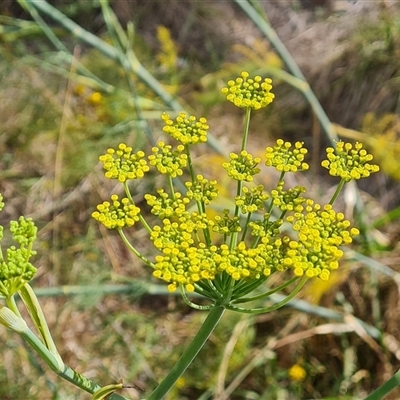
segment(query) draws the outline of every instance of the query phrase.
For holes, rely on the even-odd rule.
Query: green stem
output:
[[[171,197],[175,202],[176,198],[175,195],[175,191],[174,187],[173,178],[169,175],[168,174],[167,179],[169,188],[171,196]]]
[[[251,221],[251,217],[252,213],[250,211],[247,215],[246,221],[244,225],[243,233],[242,234],[241,241],[244,241],[248,230],[250,221]]]
[[[123,184],[125,193],[130,202],[134,205],[136,205],[133,199],[127,182],[125,181]],[[146,221],[141,213],[140,212],[138,216],[141,223],[148,233],[151,234],[152,230],[151,228]]]
[[[190,147],[187,143],[185,146],[185,151],[187,156],[188,166],[192,183],[194,184],[196,180],[196,177],[194,169],[190,151]],[[204,237],[208,247],[209,246],[210,246],[212,242],[211,240],[211,236],[209,228],[204,228],[203,231]],[[198,212],[201,214],[205,213],[206,210],[204,202],[200,201],[196,201],[197,205]]]
[[[379,400],[383,399],[386,395],[397,387],[400,386],[400,370],[398,370],[394,375],[377,389],[365,398],[364,400]]]
[[[331,205],[333,205],[334,202],[337,198],[340,193],[346,182],[344,179],[341,179],[340,183],[339,183],[333,196],[329,203]]]
[[[236,304],[254,301],[264,298],[268,297],[273,294],[284,289],[285,288],[289,286],[293,283],[299,279],[299,277],[295,276],[286,282],[278,286],[277,287],[266,292],[256,296],[245,298],[238,298],[237,300],[233,300],[232,303]]]
[[[232,295],[232,299],[237,299],[246,295],[252,292],[260,286],[265,283],[268,278],[267,276],[263,275],[261,277],[256,280],[254,280],[250,283],[245,280],[239,281],[235,286],[234,291]]]
[[[149,260],[145,257],[134,247],[132,245],[124,233],[122,229],[118,228],[117,230],[125,244],[128,248],[130,250],[140,259],[147,265],[151,267],[152,268],[154,268],[154,263]]]
[[[9,308],[19,317],[22,317],[18,308],[16,304],[14,296],[11,296],[6,298],[6,303]]]
[[[101,388],[101,387],[89,379],[75,371],[63,363],[61,359],[56,358],[52,353],[35,335],[28,327],[23,319],[17,316],[13,317],[14,326],[18,328],[16,332],[20,334],[23,339],[26,340],[53,371],[62,378],[70,382],[85,391],[92,394]],[[115,400],[127,400],[123,397],[115,394],[109,398]]]
[[[192,162],[191,157],[190,149],[188,144],[186,144],[185,147],[185,151],[187,156],[188,166],[190,174],[190,177],[193,184],[195,181],[195,174]]]
[[[248,107],[246,109],[245,119],[244,132],[243,131],[242,145],[241,150],[245,150],[247,145],[247,141],[249,132],[249,126],[251,114],[251,109],[252,108]]]
[[[233,311],[250,314],[260,314],[270,312],[278,309],[287,304],[291,300],[295,297],[295,296],[301,289],[309,278],[304,275],[301,280],[294,290],[287,296],[281,301],[273,305],[268,307],[247,309],[247,308],[236,307],[235,305],[230,304],[225,306],[227,309]]]
[[[64,365],[52,337],[46,320],[43,311],[37,298],[31,286],[27,283],[18,292],[28,311],[31,318],[45,345],[59,363],[59,365]]]
[[[181,357],[168,374],[155,390],[150,395],[147,400],[162,400],[178,379],[184,372],[192,362],[198,353],[204,345],[220,320],[225,310],[223,306],[215,306],[209,313],[206,319],[200,328],[198,332],[190,344]]]
[[[241,151],[243,151],[246,149],[249,132],[249,127],[251,116],[251,108],[247,106],[246,110],[244,127],[242,140]],[[243,182],[239,180],[238,179],[237,186],[237,193],[236,191],[237,196],[241,196],[243,186]],[[231,238],[230,244],[230,248],[233,248],[237,243],[237,235],[232,235]],[[235,206],[234,215],[235,217],[239,216],[239,212],[240,210],[238,205]]]
[[[209,311],[214,308],[214,304],[206,305],[199,305],[190,301],[185,291],[185,289],[183,285],[180,285],[180,289],[181,295],[185,303],[189,306],[197,310],[202,311]]]
[[[126,34],[119,22],[115,14],[112,10],[109,4],[109,0],[99,0],[100,5],[102,12],[104,20],[107,26],[108,32],[113,42],[115,48],[122,54],[128,50],[127,45],[128,43],[128,39]]]

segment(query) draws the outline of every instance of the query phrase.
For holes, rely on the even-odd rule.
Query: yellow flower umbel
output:
[[[222,93],[226,94],[226,98],[236,106],[242,108],[250,108],[257,110],[265,107],[272,102],[275,96],[270,91],[272,88],[272,80],[268,78],[263,80],[260,76],[256,76],[253,78],[249,78],[249,73],[245,71],[242,71],[241,76],[233,80],[228,81],[227,86],[222,89]]]
[[[136,221],[140,220],[138,216],[140,212],[139,208],[132,204],[128,198],[124,198],[121,200],[119,200],[118,195],[114,194],[111,197],[111,202],[106,201],[101,204],[97,206],[97,211],[92,212],[92,217],[96,220],[103,224],[106,228],[111,229],[129,227],[133,226]]]
[[[172,146],[168,145],[161,141],[156,146],[152,148],[152,155],[149,155],[148,159],[151,166],[155,166],[160,173],[170,175],[173,179],[183,174],[182,168],[185,168],[187,165],[187,154],[182,154],[184,150],[184,145],[178,145],[174,151],[172,148]]]
[[[288,142],[284,142],[282,139],[278,139],[275,146],[266,148],[266,160],[265,165],[275,167],[278,171],[283,172],[291,172],[304,171],[309,169],[309,165],[303,161],[308,151],[303,146],[304,142],[296,142],[292,151],[292,144]]]
[[[123,143],[120,143],[117,149],[109,148],[106,153],[98,158],[103,163],[103,167],[106,172],[105,173],[106,178],[115,179],[122,183],[126,182],[128,180],[142,178],[149,169],[147,162],[144,158],[145,154],[142,150],[135,153],[132,152],[132,148]]]
[[[329,174],[333,176],[337,176],[348,182],[353,179],[359,179],[369,177],[371,173],[379,171],[379,167],[369,162],[373,159],[372,155],[367,153],[362,144],[357,142],[353,145],[350,143],[346,143],[342,141],[338,141],[336,145],[336,149],[330,147],[326,149],[327,155],[327,160],[322,161],[321,165],[329,170]]]
[[[236,191],[232,196],[232,207],[214,215],[218,207],[218,183],[196,172],[190,156],[191,145],[206,143],[208,127],[206,119],[181,113],[174,119],[165,113],[160,117],[164,123],[163,130],[176,144],[159,141],[147,157],[142,151],[133,152],[132,148],[122,143],[101,157],[107,178],[119,180],[124,185],[126,197],[120,201],[116,195],[96,208],[93,217],[111,229],[117,229],[130,249],[153,269],[153,276],[166,282],[170,291],[180,289],[184,299],[189,305],[198,309],[211,309],[217,305],[240,312],[255,313],[265,312],[283,305],[295,296],[308,279],[316,278],[328,280],[331,272],[339,267],[339,262],[343,255],[342,246],[350,244],[358,232],[342,214],[334,211],[332,204],[320,205],[305,196],[306,189],[301,186],[285,188],[285,175],[309,170],[305,159],[307,152],[301,141],[294,144],[280,140],[265,150],[265,158],[255,157],[246,149],[251,110],[267,106],[273,99],[270,79],[252,78],[244,72],[235,80],[229,81],[223,92],[227,94],[227,99],[246,112],[245,127],[241,149],[232,153],[222,167],[236,185]],[[359,178],[377,170],[369,164],[371,158],[358,144],[353,148],[339,143],[336,153],[328,149],[328,159],[323,165],[345,180]],[[133,179],[142,179],[151,168],[166,178],[165,188],[158,188],[154,194],[148,193],[143,196],[155,221],[149,224],[131,197],[128,182]],[[141,223],[147,231],[156,253],[152,261],[144,258],[124,236],[123,231],[137,222]],[[240,304],[259,301],[293,284],[297,284],[277,307],[241,308]],[[263,185],[255,184],[261,162],[281,173],[275,188],[267,192]],[[252,297],[251,293],[258,288],[272,275],[286,272],[290,275],[280,286]],[[195,305],[187,296],[187,292],[195,292],[210,300],[210,305]],[[207,213],[208,207],[213,207],[213,213]]]
[[[322,161],[321,165],[329,170],[329,174],[332,176],[340,177],[341,180],[331,201],[330,204],[333,204],[339,194],[345,183],[354,180],[369,177],[371,173],[379,172],[379,166],[370,163],[374,157],[366,151],[361,143],[356,142],[355,145],[341,141],[336,142],[336,149],[329,147],[326,149],[327,159]]]
[[[30,262],[30,258],[37,253],[31,249],[36,238],[37,229],[32,220],[22,216],[16,221],[10,221],[10,231],[14,241],[18,246],[13,245],[7,248],[4,255],[0,246],[0,296],[9,299],[36,275],[37,270]],[[4,206],[2,195],[0,193],[0,212]],[[0,242],[3,238],[3,226],[0,226]]]
[[[209,128],[207,124],[207,120],[203,117],[198,120],[195,116],[188,116],[182,111],[178,116],[175,121],[166,113],[162,114],[161,118],[165,122],[165,126],[163,127],[163,131],[176,140],[184,145],[203,143],[207,141],[207,132]]]

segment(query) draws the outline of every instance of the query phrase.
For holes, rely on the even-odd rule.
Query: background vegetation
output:
[[[52,1],[52,5],[85,30],[72,34],[58,17],[39,12],[26,1],[0,3],[0,190],[7,204],[0,216],[1,224],[22,214],[31,216],[40,227],[35,265],[40,268],[34,284],[65,363],[103,385],[121,379],[140,388],[127,391],[136,400],[166,374],[195,333],[203,314],[189,309],[179,298],[166,294],[163,284],[152,279],[149,270],[128,253],[118,236],[104,230],[89,217],[95,206],[113,190],[112,183],[103,180],[97,158],[107,148],[123,141],[141,149],[162,137],[159,116],[163,110],[178,111],[179,107],[207,117],[213,134],[212,151],[198,154],[197,164],[208,166],[208,173],[223,179],[219,167],[226,152],[237,148],[239,116],[219,92],[225,81],[245,69],[274,79],[275,103],[265,111],[255,114],[249,146],[256,152],[280,138],[305,141],[311,155],[313,168],[302,182],[320,200],[334,185],[318,166],[323,147],[332,139],[324,133],[299,81],[274,43],[270,43],[253,21],[233,2],[178,2],[114,1],[111,9],[95,1]],[[337,274],[328,283],[312,282],[292,306],[256,318],[229,313],[168,399],[253,399],[362,398],[387,380],[400,368],[399,260],[400,214],[400,8],[397,2],[383,1],[369,2],[262,2],[264,12],[302,71],[340,136],[364,142],[382,168],[380,175],[345,193],[339,205],[363,232]],[[82,399],[85,395],[47,370],[15,334],[0,328],[0,399]],[[144,232],[137,228],[130,233],[143,252],[150,252]],[[157,175],[134,189],[138,199],[158,183]],[[90,33],[103,41],[89,45]],[[274,179],[266,174],[262,177],[266,186]],[[122,63],[121,54],[128,55],[131,64]],[[395,391],[387,399],[399,399],[400,391]],[[296,365],[306,372],[296,374]],[[113,57],[106,44],[116,51]]]

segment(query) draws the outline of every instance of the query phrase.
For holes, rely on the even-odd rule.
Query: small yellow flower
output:
[[[293,381],[301,382],[302,381],[306,378],[307,373],[306,373],[305,369],[298,364],[295,364],[288,370],[289,378]]]
[[[185,387],[187,383],[185,378],[184,377],[180,377],[180,379],[179,377],[176,383],[176,387],[179,389],[181,389]]]
[[[95,105],[99,105],[102,101],[103,97],[101,93],[99,92],[94,92],[88,97],[87,101],[91,104],[95,106]]]

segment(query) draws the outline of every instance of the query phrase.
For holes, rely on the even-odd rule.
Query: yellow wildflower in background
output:
[[[307,374],[304,368],[298,364],[294,364],[289,370],[288,372],[289,378],[293,381],[301,382],[302,381],[306,378]]]
[[[103,98],[102,94],[99,92],[93,92],[87,99],[88,102],[93,105],[98,105],[102,102]]]
[[[157,59],[160,63],[166,70],[170,72],[176,68],[178,58],[178,54],[177,47],[174,41],[171,36],[170,30],[164,26],[157,26],[157,38],[160,44],[160,53],[158,54]]]

